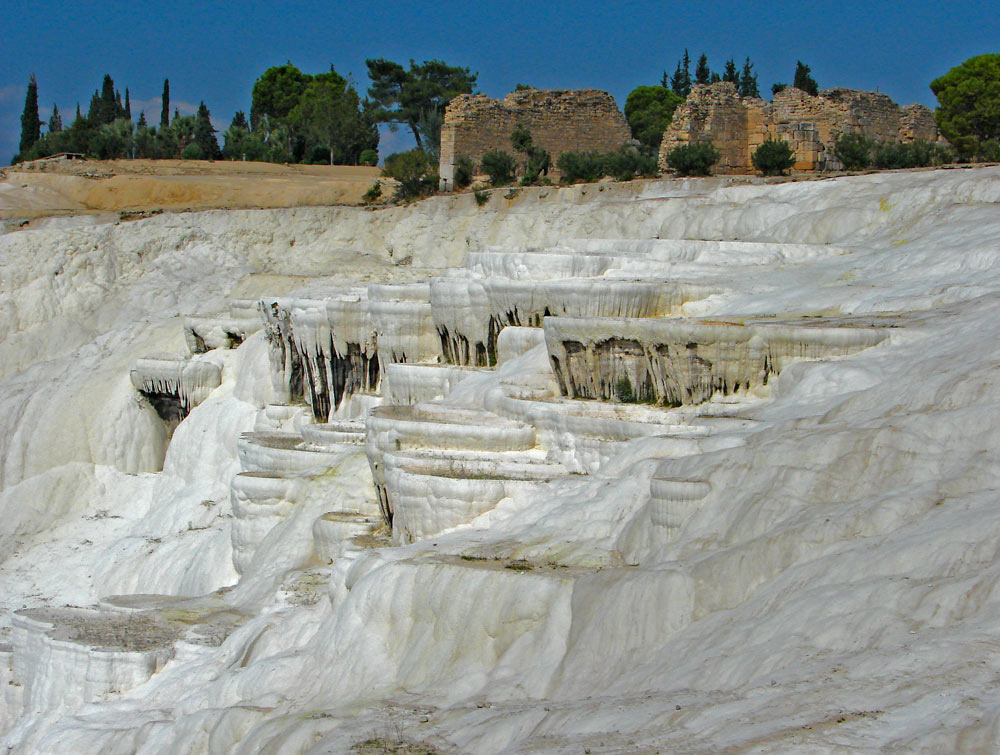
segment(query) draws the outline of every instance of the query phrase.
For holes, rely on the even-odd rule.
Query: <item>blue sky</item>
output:
[[[705,51],[714,70],[721,70],[726,58],[751,56],[763,93],[776,81],[790,81],[798,58],[809,64],[821,88],[837,86],[884,91],[901,103],[935,104],[928,81],[975,54],[1000,52],[1000,30],[996,2],[739,3],[706,0],[683,2],[502,1],[378,2],[218,3],[208,2],[58,2],[3,0],[0,10],[0,164],[6,164],[17,149],[26,85],[31,72],[37,76],[43,121],[55,101],[68,120],[79,102],[84,109],[107,71],[121,90],[130,89],[134,116],[144,106],[151,121],[158,117],[163,78],[171,79],[171,102],[190,112],[204,99],[218,124],[226,126],[236,110],[249,111],[252,83],[267,67],[290,61],[306,72],[321,72],[333,64],[341,74],[351,75],[363,97],[367,83],[365,58],[383,57],[402,62],[435,58],[479,72],[479,91],[500,97],[520,82],[543,88],[597,88],[612,92],[620,107],[634,86],[657,83],[664,69],[672,72],[685,46],[693,59]],[[382,155],[408,145],[404,134],[383,135]]]

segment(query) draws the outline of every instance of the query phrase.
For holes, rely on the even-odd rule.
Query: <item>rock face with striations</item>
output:
[[[549,150],[553,166],[564,151],[615,151],[632,137],[629,127],[611,95],[595,89],[575,90],[550,90],[528,89],[512,92],[501,100],[492,99],[484,95],[459,95],[448,105],[442,129],[439,173],[443,190],[454,188],[455,163],[459,157],[466,157],[477,164],[485,153],[494,150],[513,152],[510,135],[519,124],[531,131],[534,145]]]
[[[760,98],[740,98],[731,82],[723,82],[710,85],[695,85],[686,101],[678,107],[661,143],[659,162],[661,170],[667,171],[666,155],[675,147],[700,140],[710,140],[722,154],[715,172],[729,174],[753,172],[751,154],[768,138],[787,141],[795,150],[795,171],[822,171],[841,167],[832,154],[832,144],[839,134],[856,132],[880,141],[938,140],[940,136],[932,112],[926,107],[916,104],[901,107],[884,94],[840,88],[822,90],[816,97],[792,86],[778,92],[770,103]]]

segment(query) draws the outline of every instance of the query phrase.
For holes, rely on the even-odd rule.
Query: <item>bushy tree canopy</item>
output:
[[[627,96],[624,112],[634,138],[647,147],[658,148],[663,135],[671,120],[676,107],[683,101],[682,97],[667,88],[659,86],[639,86]]]
[[[818,96],[818,84],[811,76],[811,68],[798,60],[792,86],[808,93],[813,96]]]
[[[223,154],[236,160],[245,155],[250,160],[321,162],[332,164],[357,164],[363,151],[376,149],[378,145],[378,132],[370,118],[363,112],[360,99],[354,88],[331,66],[329,71],[313,75],[304,73],[290,63],[268,69],[253,86],[250,123],[234,121],[226,133]]]
[[[793,149],[787,142],[768,138],[754,152],[751,157],[753,166],[765,176],[775,176],[782,175],[793,167],[795,162]]]
[[[252,91],[250,122],[253,129],[258,129],[264,119],[271,120],[281,120],[287,118],[293,108],[297,105],[309,78],[290,62],[284,65],[273,67],[266,70],[255,82]]]
[[[411,200],[432,194],[437,190],[438,178],[436,173],[437,165],[427,153],[419,149],[415,149],[405,152],[392,154],[386,158],[383,170],[383,175],[394,179],[398,182],[395,199],[400,200]]]
[[[935,113],[941,132],[959,151],[970,155],[980,150],[981,143],[993,140],[1000,140],[1000,54],[985,54],[970,58],[944,75],[933,80],[929,86],[940,103]]]
[[[329,152],[329,164],[356,164],[362,152],[377,146],[379,137],[371,124],[365,122],[360,109],[361,103],[355,90],[347,85],[347,81],[333,71],[317,76],[304,87],[299,101],[289,115],[288,121],[303,135]]]
[[[446,105],[459,94],[473,93],[478,75],[467,68],[450,66],[438,59],[416,64],[412,59],[408,70],[399,64],[385,59],[368,59],[366,63],[372,86],[368,89],[367,112],[374,123],[388,123],[392,126],[403,125],[411,130],[419,149],[434,148],[440,141],[440,130]]]

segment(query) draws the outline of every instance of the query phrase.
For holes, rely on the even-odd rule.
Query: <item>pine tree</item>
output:
[[[129,90],[130,89],[126,88],[125,99],[124,112],[124,116],[127,120],[132,121]]]
[[[753,65],[747,56],[740,78],[738,88],[740,98],[758,98],[760,95],[757,80],[757,76],[753,71]]]
[[[137,128],[144,128],[148,126],[144,113],[144,111],[140,111],[140,115],[137,124]]]
[[[661,79],[660,86],[663,88],[670,88],[670,78],[664,69]]]
[[[708,84],[711,77],[711,72],[708,63],[707,54],[702,53],[697,62],[695,74],[695,82],[699,84]]]
[[[63,125],[61,115],[56,104],[54,104],[52,114],[49,120],[48,127],[48,133],[57,133],[63,131]]]
[[[792,86],[806,92],[811,95],[818,96],[818,83],[810,76],[811,68],[800,61],[797,61],[797,65]]]
[[[671,77],[670,86],[673,91],[680,96],[686,98],[690,92],[691,88],[690,65],[689,51],[685,49],[683,58],[679,61],[674,75]]]
[[[21,118],[21,133],[19,149],[20,154],[25,157],[40,137],[40,121],[38,113],[37,84],[34,74],[31,74],[27,90],[24,108]]]
[[[237,111],[231,123],[230,128],[241,128],[246,130],[250,130],[244,111]]]
[[[165,78],[164,82],[162,96],[162,103],[160,123],[161,127],[168,127],[170,122],[169,115],[170,94],[169,89],[169,80]]]
[[[740,81],[734,59],[730,58],[726,63],[723,75],[722,76],[722,81],[733,83],[738,89]]]
[[[711,74],[709,83],[712,84],[718,83],[722,80],[720,75],[716,72],[712,72]]]
[[[219,146],[215,135],[216,131],[212,125],[210,118],[210,113],[203,100],[199,106],[196,117],[194,131],[194,142],[201,148],[202,154],[205,159],[213,160],[219,155]]]

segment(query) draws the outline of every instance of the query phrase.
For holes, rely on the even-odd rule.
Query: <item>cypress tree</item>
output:
[[[76,106],[76,113],[74,123],[78,123],[82,121],[82,116],[79,101]]]
[[[127,120],[132,121],[130,102],[129,88],[126,88],[125,99],[124,112],[124,116]]]
[[[144,111],[140,111],[140,115],[137,124],[137,128],[142,128],[147,127],[147,123],[145,118]]]
[[[169,107],[170,101],[169,80],[165,78],[164,82],[162,96],[162,103],[160,124],[164,127],[169,126]]]
[[[63,131],[63,125],[61,115],[56,104],[54,104],[52,114],[49,120],[48,127],[48,133],[57,133]]]
[[[87,119],[93,124],[99,125],[101,123],[100,119],[101,103],[99,92],[95,90],[92,96],[89,107]]]
[[[690,92],[691,86],[691,79],[689,70],[690,66],[690,57],[686,48],[683,57],[678,63],[676,70],[670,81],[670,86],[673,91],[681,97],[686,98]]]
[[[113,122],[117,117],[120,106],[120,95],[116,96],[113,80],[109,74],[105,74],[100,99],[99,120],[99,124],[105,124]]]
[[[194,131],[194,143],[197,143],[200,148],[205,159],[213,160],[219,155],[219,148],[217,140],[215,136],[216,131],[212,125],[210,118],[210,113],[203,100],[199,106],[196,117]]]
[[[711,77],[711,72],[708,63],[707,54],[702,53],[698,60],[695,73],[695,82],[699,84],[708,84]]]
[[[792,86],[806,92],[811,95],[818,96],[818,83],[810,76],[811,68],[800,61],[797,61],[797,65]]]
[[[760,97],[757,80],[757,76],[753,71],[753,65],[750,61],[749,57],[747,57],[740,77],[738,89],[741,98],[745,98],[749,97],[756,98]]]
[[[38,113],[37,84],[34,74],[31,74],[27,90],[24,108],[21,118],[21,134],[19,152],[25,157],[40,137],[40,121]]]
[[[722,76],[722,81],[731,82],[738,88],[740,79],[733,57],[726,62],[723,75]]]

